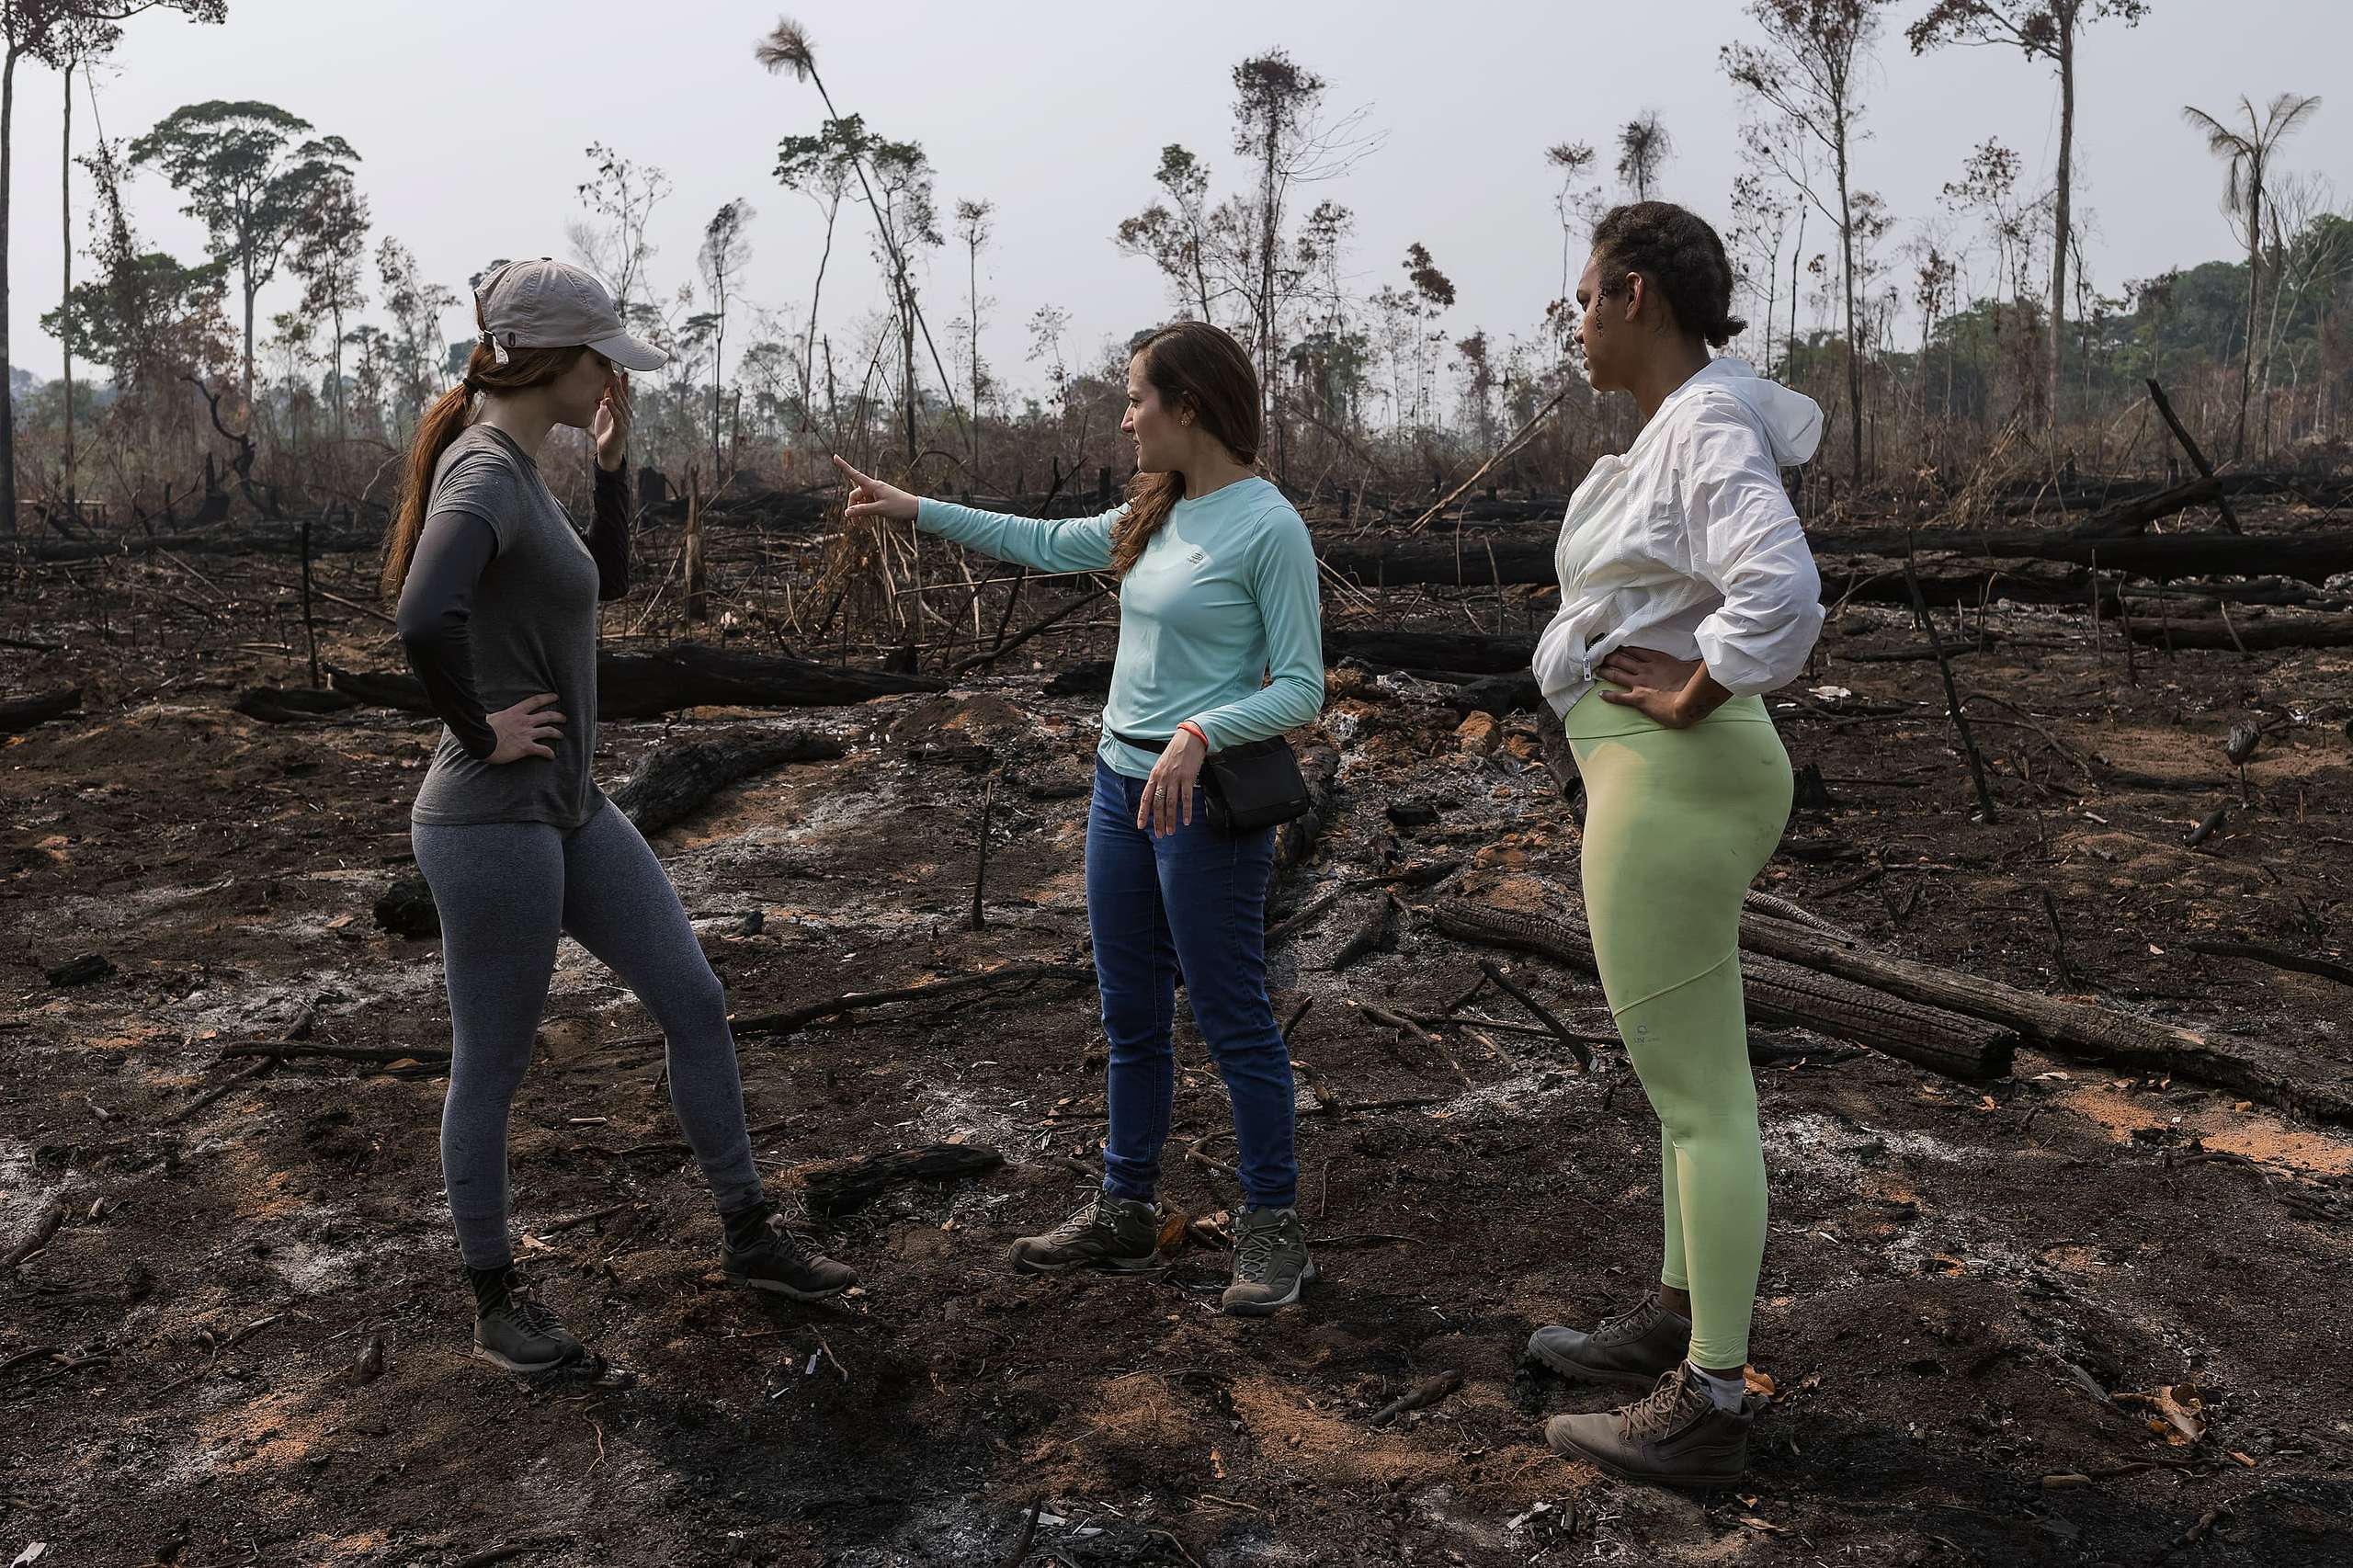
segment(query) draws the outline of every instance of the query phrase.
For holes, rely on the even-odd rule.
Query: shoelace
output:
[[[1115,1228],[1113,1221],[1098,1196],[1065,1220],[1050,1233],[1049,1240],[1056,1243],[1066,1244],[1077,1241],[1098,1226],[1108,1229]]]
[[[512,1319],[528,1332],[537,1335],[545,1335],[551,1330],[562,1331],[563,1326],[556,1313],[539,1301],[528,1288],[517,1287],[509,1289],[505,1309]]]
[[[1239,1240],[1236,1267],[1237,1277],[1249,1282],[1263,1282],[1283,1228],[1278,1223],[1245,1230]]]
[[[1598,1344],[1614,1345],[1638,1337],[1647,1328],[1654,1302],[1643,1301],[1604,1321],[1597,1329],[1593,1338]]]
[[[797,1235],[786,1227],[779,1217],[772,1213],[764,1222],[762,1229],[747,1244],[751,1249],[765,1245],[772,1247],[781,1254],[787,1262],[796,1265],[805,1263],[809,1256],[806,1246]]]
[[[1664,1376],[1649,1395],[1620,1412],[1621,1432],[1626,1437],[1639,1439],[1656,1436],[1672,1425],[1673,1416],[1683,1403],[1685,1385],[1683,1369],[1678,1367]]]

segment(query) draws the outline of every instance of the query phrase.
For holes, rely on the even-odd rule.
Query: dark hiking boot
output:
[[[1679,1365],[1664,1375],[1652,1393],[1639,1402],[1607,1412],[1553,1416],[1544,1426],[1547,1444],[1563,1457],[1589,1461],[1617,1479],[1688,1487],[1717,1486],[1737,1482],[1745,1471],[1748,1439],[1760,1402],[1745,1396],[1738,1412],[1721,1409],[1686,1366]]]
[[[732,1285],[811,1301],[836,1295],[858,1282],[856,1271],[814,1251],[785,1226],[782,1217],[764,1202],[756,1220],[750,1215],[729,1217],[722,1263],[723,1278]]]
[[[1222,1293],[1222,1305],[1226,1312],[1238,1315],[1267,1315],[1299,1300],[1303,1286],[1316,1277],[1294,1208],[1245,1210],[1235,1221],[1233,1283]]]
[[[1157,1267],[1162,1210],[1156,1203],[1118,1198],[1098,1190],[1086,1205],[1047,1233],[1016,1239],[1009,1253],[1012,1266],[1017,1272],[1058,1273],[1084,1266],[1120,1271],[1141,1271]]]
[[[512,1372],[537,1373],[589,1366],[596,1359],[591,1352],[567,1330],[556,1313],[539,1300],[530,1287],[511,1266],[504,1269],[466,1271],[478,1303],[473,1340],[478,1353]]]
[[[1647,1298],[1628,1311],[1605,1319],[1589,1333],[1564,1326],[1550,1325],[1538,1328],[1528,1342],[1528,1354],[1567,1378],[1636,1388],[1651,1388],[1665,1372],[1680,1364],[1688,1355],[1691,1324],[1688,1318],[1660,1306],[1654,1298]]]

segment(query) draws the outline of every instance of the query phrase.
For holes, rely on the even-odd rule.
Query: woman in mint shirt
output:
[[[1273,828],[1224,835],[1208,823],[1197,781],[1208,753],[1279,734],[1316,717],[1324,694],[1316,561],[1304,523],[1274,485],[1254,471],[1262,428],[1260,389],[1246,353],[1224,331],[1188,321],[1154,332],[1131,356],[1123,431],[1133,439],[1138,471],[1125,506],[1089,519],[1043,520],[997,515],[915,496],[838,462],[851,483],[850,518],[902,520],[986,553],[1046,572],[1109,571],[1120,578],[1120,635],[1097,757],[1086,848],[1086,892],[1108,1056],[1108,1131],[1101,1191],[1057,1228],[1014,1243],[1012,1265],[1024,1272],[1060,1272],[1081,1265],[1130,1271],[1155,1267],[1162,1212],[1154,1193],[1174,1093],[1173,1023],[1176,976],[1231,1096],[1245,1207],[1237,1223],[1233,1282],[1222,1298],[1228,1312],[1262,1316],[1293,1301],[1314,1274],[1297,1216],[1293,1075],[1264,984],[1264,903],[1275,851]]]

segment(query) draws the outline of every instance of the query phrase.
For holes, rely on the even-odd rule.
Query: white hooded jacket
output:
[[[1736,695],[1762,693],[1783,686],[1802,669],[1823,625],[1819,575],[1779,472],[1811,459],[1822,435],[1822,411],[1812,399],[1762,378],[1740,360],[1717,358],[1670,394],[1627,453],[1601,458],[1572,496],[1555,552],[1562,606],[1539,642],[1532,666],[1547,701],[1563,717],[1595,682],[1595,669],[1613,650],[1630,644],[1705,663],[1711,678]]]

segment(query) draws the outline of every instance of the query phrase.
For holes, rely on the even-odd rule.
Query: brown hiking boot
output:
[[[1688,1353],[1690,1320],[1658,1305],[1654,1298],[1646,1297],[1631,1309],[1603,1320],[1590,1334],[1556,1324],[1538,1328],[1528,1342],[1528,1354],[1563,1376],[1603,1383],[1650,1389],[1665,1372],[1680,1364]]]
[[[1547,1444],[1566,1458],[1587,1460],[1617,1479],[1689,1487],[1717,1486],[1737,1482],[1745,1471],[1747,1441],[1760,1402],[1747,1396],[1739,1411],[1722,1410],[1683,1365],[1663,1375],[1654,1392],[1640,1402],[1608,1412],[1555,1416],[1545,1425]]]

